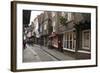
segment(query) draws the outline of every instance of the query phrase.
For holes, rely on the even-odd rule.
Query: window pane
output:
[[[84,47],[89,47],[89,31],[85,32],[84,33]]]
[[[67,40],[67,48],[69,48],[68,45],[69,47],[69,42]]]
[[[71,19],[71,13],[68,13],[68,21],[72,20]]]
[[[70,41],[70,49],[72,49],[72,41]]]
[[[67,37],[65,32],[65,40],[67,40]]]
[[[70,42],[72,39],[72,33],[70,33]]]
[[[67,32],[67,40],[69,40],[69,34]]]
[[[68,47],[67,46],[67,42],[65,40],[64,42],[64,48]]]

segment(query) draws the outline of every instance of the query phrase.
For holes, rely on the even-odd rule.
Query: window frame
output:
[[[90,45],[91,47],[90,43],[91,45],[91,30],[89,29],[87,30],[83,30],[82,33],[82,49],[90,50]],[[85,47],[84,44],[84,40],[85,42],[84,37],[84,32],[88,32],[87,31],[89,32],[89,47]]]

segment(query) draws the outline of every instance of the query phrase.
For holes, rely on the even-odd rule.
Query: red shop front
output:
[[[49,37],[52,43],[52,47],[60,49],[59,48],[61,49],[62,47],[62,41],[60,37],[60,35],[56,34],[58,33],[53,32],[52,33]]]

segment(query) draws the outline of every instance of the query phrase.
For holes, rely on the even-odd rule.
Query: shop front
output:
[[[62,51],[63,44],[62,40],[63,42],[63,38],[61,34],[58,34],[54,32],[48,37],[51,39],[51,43],[53,44],[51,44],[53,48],[55,48],[61,51]]]
[[[76,44],[76,35],[74,31],[68,31],[64,33],[63,38],[63,49],[66,50],[72,51],[75,52]]]

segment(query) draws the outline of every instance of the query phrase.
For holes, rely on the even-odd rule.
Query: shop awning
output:
[[[52,33],[49,37],[49,38],[57,36],[57,33],[56,32],[52,32]]]

